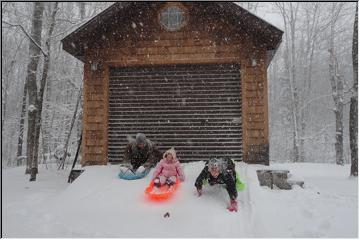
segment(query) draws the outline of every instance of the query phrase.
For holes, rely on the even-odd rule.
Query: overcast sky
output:
[[[277,27],[282,30],[283,30],[283,22],[282,18],[279,13],[274,13],[276,12],[270,5],[270,3],[263,3],[260,5],[265,6],[260,8],[259,9],[257,15],[273,25]]]

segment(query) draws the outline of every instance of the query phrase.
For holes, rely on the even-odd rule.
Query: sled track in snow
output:
[[[240,172],[240,176],[241,180],[245,182],[246,186],[244,190],[240,192],[238,200],[240,204],[239,205],[239,213],[241,216],[241,223],[243,231],[244,237],[248,238],[249,237],[253,237],[255,236],[254,229],[254,217],[252,213],[253,211],[253,206],[251,201],[251,197],[249,187],[248,166],[247,164],[243,164],[245,165],[239,167],[238,170]]]
[[[256,205],[259,199],[252,197],[257,196],[256,191],[260,190],[255,188],[261,188],[258,183],[257,176],[255,169],[246,164],[240,166],[241,177],[244,178],[245,184],[246,182],[246,187],[243,194],[239,199],[242,203],[241,205],[244,210],[243,215],[243,220],[246,225],[247,231],[245,231],[248,235],[247,237],[257,238],[266,236],[267,228],[267,224],[264,224],[262,216],[262,211],[265,209],[259,209]]]

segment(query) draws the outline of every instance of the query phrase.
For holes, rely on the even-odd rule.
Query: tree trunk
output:
[[[47,54],[44,59],[43,67],[42,76],[40,83],[40,89],[38,95],[37,93],[36,109],[37,107],[36,121],[35,119],[36,124],[35,133],[35,142],[34,149],[35,157],[33,161],[33,168],[38,168],[38,154],[39,142],[41,126],[42,115],[43,103],[44,92],[48,76],[48,74],[50,63],[50,41],[55,25],[55,19],[58,8],[58,2],[55,2],[55,5],[51,14],[50,25],[47,35],[46,46],[46,50]],[[35,174],[35,179],[33,180],[36,180],[36,176]]]
[[[52,91],[51,90],[51,85],[52,87],[51,81],[47,81],[46,85],[45,96],[45,103],[43,115],[45,116],[42,119],[41,134],[42,132],[42,150],[44,154],[45,155],[50,154],[51,150],[50,151],[50,146],[51,136],[50,131],[51,127],[50,104]]]
[[[306,24],[306,33],[305,38],[306,44],[306,48],[304,56],[305,61],[304,62],[304,66],[303,73],[306,77],[304,83],[302,87],[303,89],[303,93],[301,97],[302,103],[303,105],[308,100],[311,94],[313,64],[314,56],[316,37],[318,26],[318,21],[317,21],[319,14],[319,3],[314,3],[313,7],[308,10],[306,16],[307,19]],[[299,109],[299,113],[301,124],[301,128],[300,133],[301,131],[300,144],[300,162],[305,162],[305,142],[306,130],[310,112],[309,108],[305,108],[303,109]],[[312,6],[311,4],[307,6]]]
[[[51,139],[50,132],[48,129],[50,129],[50,103],[49,105],[51,98],[50,100],[51,92],[51,82],[48,81],[46,85],[45,96],[45,104],[43,103],[45,106],[44,105],[42,124],[41,128],[42,140],[42,150],[45,155],[49,153],[50,151],[50,143]]]
[[[80,10],[80,17],[82,21],[85,17],[86,7],[86,2],[77,2],[78,5]]]
[[[358,93],[358,22],[357,24],[358,18],[358,4],[356,4],[356,10],[354,22],[353,44],[352,48],[353,70],[354,81],[353,86],[353,95],[351,98],[350,108],[349,129],[350,138],[351,160],[351,171],[350,176],[358,176],[358,97],[357,99]]]
[[[25,83],[24,86],[24,88],[22,100],[22,107],[20,119],[19,129],[17,153],[17,166],[20,166],[21,164],[22,150],[24,131],[24,127],[26,114],[27,98],[27,83]],[[30,173],[29,171],[30,167],[29,165],[29,161],[26,161],[26,172],[24,173],[28,174]]]
[[[35,139],[34,152],[36,155],[34,163],[34,166],[38,167],[38,152],[40,133],[42,116],[43,102],[44,92],[48,76],[48,74],[50,63],[50,41],[55,25],[55,18],[58,8],[58,2],[55,2],[55,5],[51,15],[50,24],[50,26],[47,34],[46,47],[47,56],[45,56],[43,66],[42,77],[40,83],[40,88],[39,92],[37,96],[37,100],[36,105],[37,109],[36,120]]]
[[[29,99],[28,116],[28,122],[27,145],[27,165],[30,169],[27,168],[27,172],[31,172],[30,181],[35,181],[37,172],[37,152],[34,151],[38,142],[36,142],[36,117],[38,110],[36,107],[37,105],[37,87],[36,76],[40,55],[40,50],[34,43],[30,42],[29,49],[30,60],[27,69],[27,75],[26,79],[28,95]],[[33,18],[32,21],[31,35],[35,42],[41,47],[42,18],[44,9],[44,4],[41,2],[34,2]]]
[[[335,116],[335,144],[336,160],[336,164],[340,165],[344,165],[343,142],[343,104],[344,106],[343,99],[344,93],[343,86],[343,82],[338,71],[338,67],[337,60],[335,54],[335,44],[334,46],[335,38],[335,28],[337,17],[340,11],[340,8],[336,8],[336,3],[333,3],[333,14],[330,25],[329,47],[330,59],[329,64],[329,68],[330,78],[329,78],[332,90],[332,94],[335,106],[334,110]]]
[[[300,159],[300,142],[299,131],[300,129],[299,124],[298,101],[299,103],[298,90],[296,84],[296,68],[295,59],[296,53],[295,44],[296,38],[295,33],[296,29],[297,7],[295,9],[291,2],[289,3],[290,11],[290,19],[289,23],[290,29],[290,33],[291,39],[290,37],[291,44],[290,53],[289,80],[290,88],[292,99],[292,104],[291,108],[293,121],[293,152],[294,150],[293,161],[298,163]]]

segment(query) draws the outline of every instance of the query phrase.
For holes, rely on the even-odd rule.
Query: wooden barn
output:
[[[63,49],[84,63],[82,165],[104,164],[121,161],[128,136],[134,136],[139,132],[143,132],[163,150],[174,146],[182,162],[208,160],[210,156],[227,156],[250,163],[269,164],[269,141],[267,68],[281,41],[283,32],[270,24],[231,2],[117,2],[93,18],[63,39]]]

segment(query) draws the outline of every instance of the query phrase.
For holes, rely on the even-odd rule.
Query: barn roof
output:
[[[84,53],[87,46],[87,42],[91,39],[95,32],[99,33],[113,17],[119,15],[126,18],[127,9],[134,7],[139,7],[148,4],[158,4],[163,2],[117,2],[112,5],[97,15],[61,40],[63,45],[63,49],[80,60],[84,62]],[[282,31],[271,24],[253,14],[236,4],[231,2],[191,2],[194,4],[207,6],[212,5],[216,8],[216,14],[227,19],[232,23],[236,25],[246,25],[250,31],[258,35],[260,35],[267,47],[267,50],[273,55],[281,42],[283,31]]]

